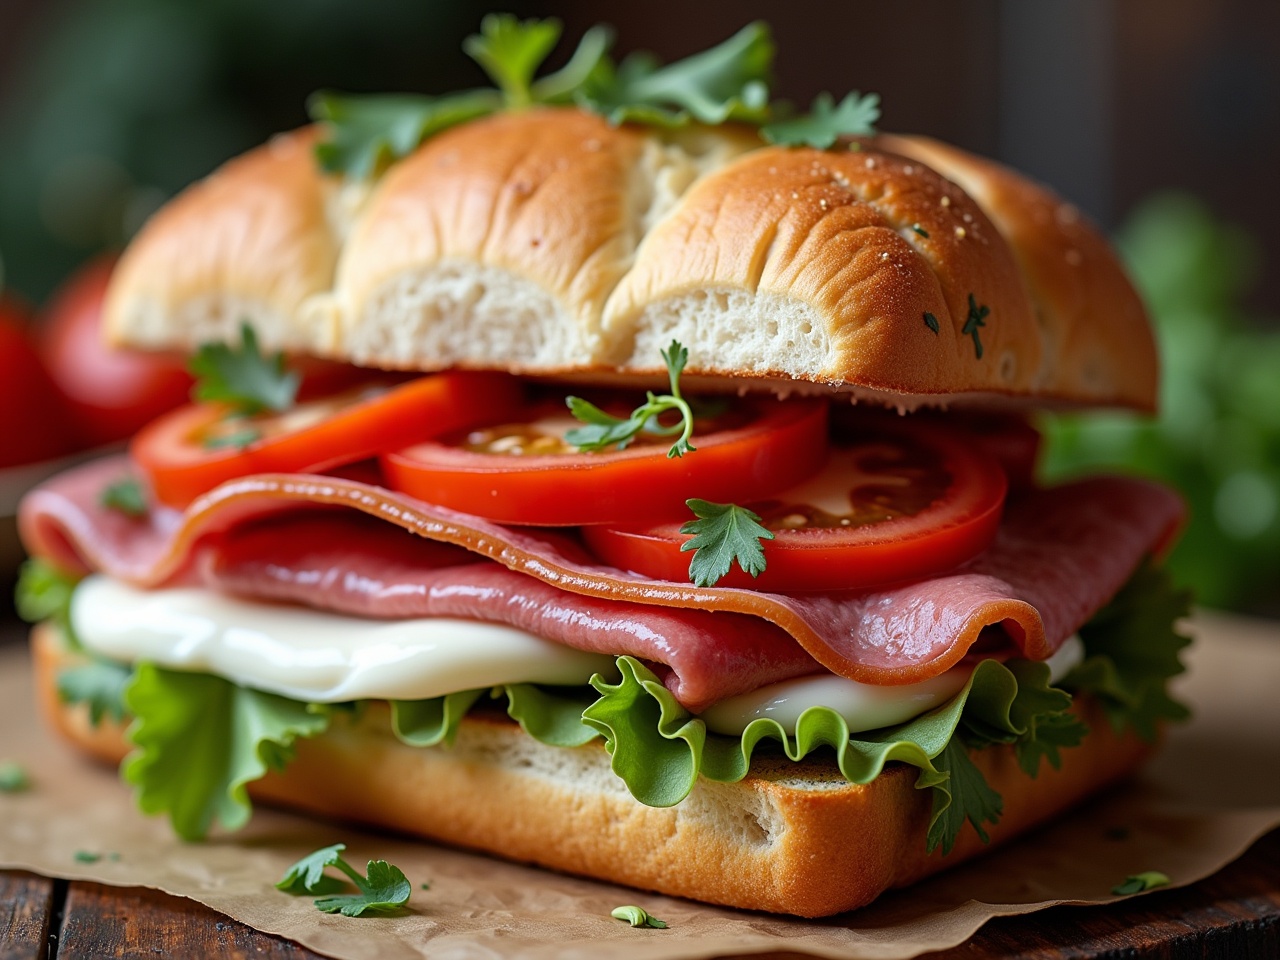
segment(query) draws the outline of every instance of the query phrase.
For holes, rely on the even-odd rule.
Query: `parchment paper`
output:
[[[1190,675],[1180,687],[1197,712],[1194,722],[1172,734],[1162,753],[1138,780],[1015,845],[905,891],[888,894],[867,909],[825,921],[800,921],[722,909],[577,879],[420,843],[260,809],[243,833],[196,846],[175,840],[165,822],[140,816],[112,771],[88,764],[46,735],[34,717],[22,650],[0,651],[0,759],[22,762],[35,783],[28,793],[0,794],[0,867],[26,869],[50,876],[155,888],[194,899],[260,930],[278,934],[338,958],[600,958],[693,958],[789,950],[825,957],[904,958],[961,944],[991,917],[1031,912],[1060,903],[1108,903],[1111,888],[1129,874],[1158,869],[1182,886],[1207,876],[1234,859],[1280,821],[1280,627],[1236,619],[1202,617]],[[408,910],[401,916],[357,919],[319,914],[307,897],[291,897],[272,888],[288,864],[309,851],[342,840],[353,863],[382,857],[402,867],[415,886]],[[635,903],[671,924],[666,930],[633,929],[609,917],[612,907]],[[96,863],[77,862],[77,852],[103,855]]]

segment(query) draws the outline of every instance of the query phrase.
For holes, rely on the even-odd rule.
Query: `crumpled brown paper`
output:
[[[163,821],[140,816],[113,772],[87,763],[52,741],[34,717],[24,653],[11,649],[0,654],[0,758],[22,762],[35,783],[30,792],[0,796],[0,867],[26,869],[52,876],[149,887],[192,898],[253,927],[298,941],[318,952],[342,958],[599,958],[693,958],[787,950],[827,957],[903,958],[960,944],[991,917],[1030,912],[1061,903],[1100,903],[1115,899],[1108,891],[1130,873],[1159,869],[1180,886],[1201,879],[1228,863],[1280,822],[1280,788],[1273,773],[1280,743],[1280,627],[1220,617],[1204,617],[1181,693],[1196,709],[1196,720],[1176,732],[1140,779],[1004,850],[903,891],[891,893],[861,911],[824,921],[801,921],[722,909],[578,879],[415,842],[260,809],[248,829],[232,837],[195,845],[176,840]],[[315,848],[346,841],[351,862],[383,857],[403,868],[415,887],[407,912],[400,916],[356,919],[319,914],[307,897],[292,897],[272,887],[289,863]],[[669,923],[669,929],[633,929],[609,916],[612,907],[635,903]],[[104,856],[90,865],[76,861],[78,851]]]

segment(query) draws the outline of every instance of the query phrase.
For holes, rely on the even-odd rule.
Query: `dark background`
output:
[[[1196,519],[1175,562],[1208,603],[1280,614],[1280,231],[1280,4],[1274,0],[899,0],[892,2],[591,3],[567,1],[554,4],[506,3],[502,7],[523,16],[556,15],[567,33],[552,63],[561,62],[586,26],[605,20],[618,28],[617,54],[646,48],[669,60],[706,48],[757,17],[771,22],[778,45],[775,94],[805,104],[819,91],[875,90],[883,97],[882,129],[926,133],[1009,162],[1053,186],[1118,235],[1161,326],[1167,365],[1164,419],[1151,424],[1109,417],[1049,422],[1049,472],[1056,476],[1100,464],[1164,476],[1187,493]],[[274,131],[306,123],[304,99],[313,89],[441,91],[485,82],[459,45],[488,8],[478,3],[404,0],[0,0],[0,252],[9,288],[37,303],[87,255],[119,246],[168,195]]]

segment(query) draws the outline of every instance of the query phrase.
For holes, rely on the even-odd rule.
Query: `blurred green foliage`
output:
[[[1182,194],[1163,194],[1144,203],[1121,230],[1117,241],[1155,318],[1163,363],[1160,416],[1156,420],[1123,414],[1087,414],[1045,417],[1046,454],[1043,472],[1050,480],[1108,467],[1160,478],[1181,490],[1191,509],[1190,523],[1170,560],[1177,579],[1194,587],[1199,605],[1280,614],[1280,332],[1265,329],[1240,305],[1259,264],[1255,246],[1242,230],[1218,220],[1197,200]]]
[[[438,92],[477,84],[482,74],[458,47],[489,5],[479,0],[230,0],[65,0],[45,6],[39,24],[24,38],[21,62],[10,68],[0,112],[0,253],[9,285],[36,301],[89,255],[121,245],[167,197],[227,159],[281,130],[306,123],[305,98],[321,86],[356,91],[417,90]],[[505,3],[520,13],[526,3]]]

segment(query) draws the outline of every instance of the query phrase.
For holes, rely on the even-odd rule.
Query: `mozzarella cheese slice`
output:
[[[430,618],[384,621],[352,617],[291,605],[244,600],[193,587],[140,590],[97,574],[82,581],[73,595],[70,624],[87,650],[123,662],[150,661],[172,669],[209,672],[249,687],[311,702],[339,702],[364,699],[424,700],[455,692],[521,682],[583,687],[596,672],[615,679],[615,657],[576,650],[508,626],[455,618]],[[756,717],[774,718],[791,734],[801,713],[812,706],[827,706],[844,716],[852,732],[865,731],[906,721],[944,703],[963,687],[972,668],[961,666],[918,684],[879,688],[827,674],[776,683],[713,705],[701,715],[711,731],[736,736]],[[1073,638],[1049,662],[1056,680],[1084,657],[1079,638]]]

